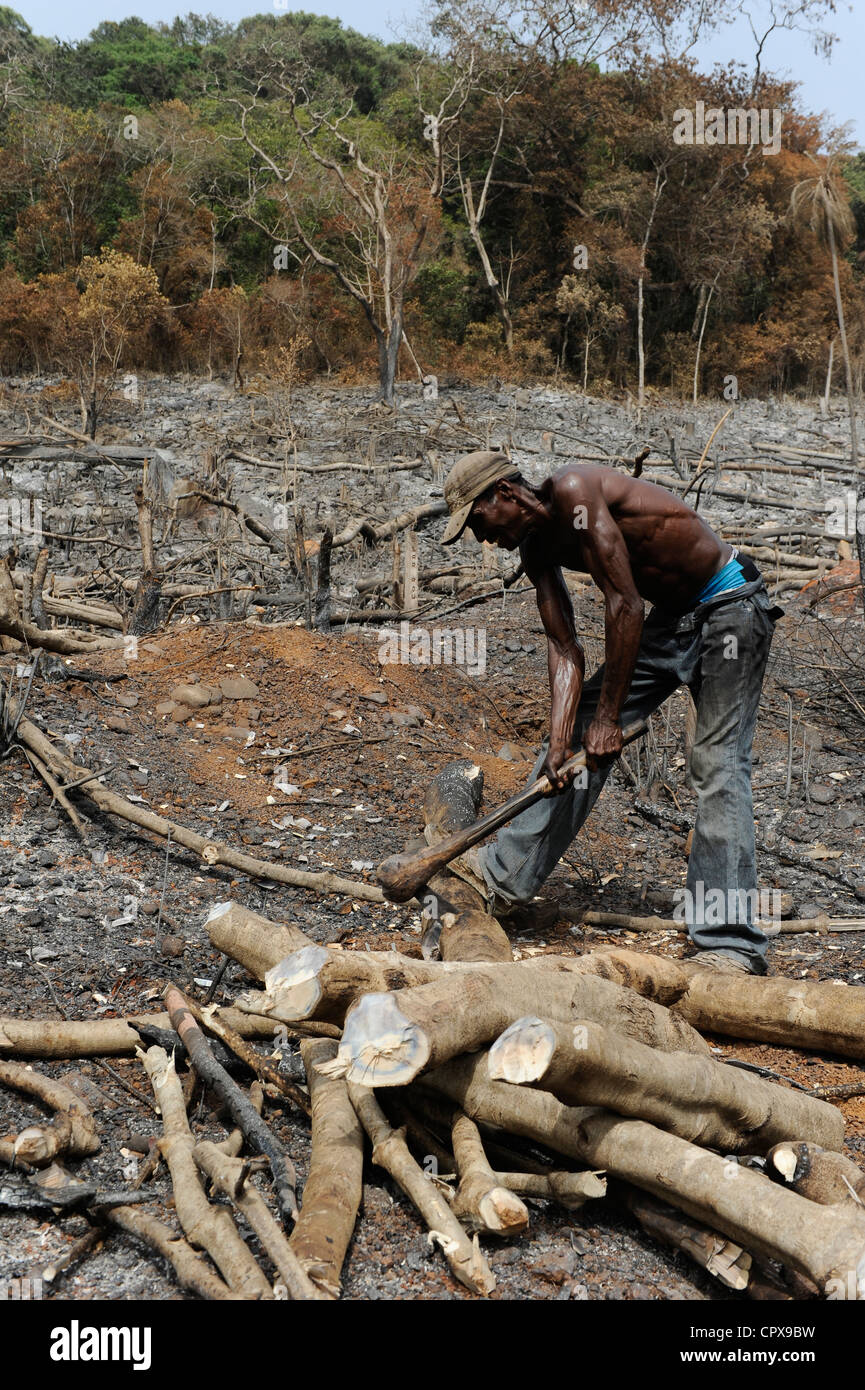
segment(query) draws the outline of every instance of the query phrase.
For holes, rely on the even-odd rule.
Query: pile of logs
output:
[[[623,1205],[652,1236],[686,1253],[725,1287],[765,1298],[865,1299],[865,1173],[843,1155],[844,1123],[840,1110],[819,1095],[719,1060],[701,1033],[759,1040],[855,1058],[865,1057],[865,988],[718,973],[681,961],[620,949],[516,960],[506,934],[468,882],[444,870],[431,881],[425,907],[439,930],[424,932],[424,956],[318,946],[294,925],[273,923],[233,901],[216,905],[205,923],[212,946],[241,965],[261,987],[240,992],[232,1007],[197,1006],[172,986],[165,990],[165,1012],[147,1017],[54,1023],[0,1019],[0,1054],[20,1060],[0,1064],[0,1081],[41,1099],[58,1117],[0,1141],[0,1159],[15,1166],[40,1201],[48,1164],[51,1203],[79,1202],[96,1224],[117,1226],[168,1258],[182,1285],[203,1298],[335,1299],[340,1295],[342,1271],[361,1203],[366,1134],[373,1159],[411,1200],[453,1277],[475,1295],[490,1295],[496,1282],[481,1241],[532,1240],[530,1203],[541,1200],[573,1212],[591,1200]],[[133,1189],[105,1193],[72,1178],[61,1162],[94,1152],[100,1141],[94,1119],[73,1091],[22,1063],[22,1059],[138,1054],[148,1077],[163,1130]],[[425,841],[434,842],[477,813],[475,787],[460,795],[456,764],[427,792]],[[268,1098],[293,1106],[312,1123],[312,1161],[301,1193],[291,1158],[264,1116]],[[186,1114],[197,1078],[233,1129],[224,1141],[195,1140]],[[182,1236],[141,1207],[140,1184],[164,1160]],[[291,1081],[267,1053],[290,1036],[299,1039],[307,1086]],[[229,1208],[241,1213],[258,1242],[253,1253]],[[252,1178],[261,1171],[272,1184],[272,1206]]]

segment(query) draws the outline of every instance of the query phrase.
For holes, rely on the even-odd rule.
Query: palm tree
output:
[[[790,203],[790,220],[801,229],[808,228],[814,233],[819,244],[829,250],[831,257],[839,335],[845,368],[851,443],[851,459],[855,472],[859,471],[859,458],[854,385],[839,278],[838,247],[855,234],[856,224],[837,172],[837,154],[823,160],[816,175],[797,184],[792,191]],[[856,540],[861,582],[865,585],[865,537],[858,523],[859,515],[865,516],[865,478],[858,487]],[[862,600],[865,613],[865,587],[862,588]]]

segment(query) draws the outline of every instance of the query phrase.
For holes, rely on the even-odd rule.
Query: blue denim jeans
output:
[[[745,958],[755,972],[765,973],[768,938],[754,922],[757,890],[751,771],[752,741],[777,610],[772,607],[761,578],[705,603],[681,617],[653,609],[644,624],[636,665],[621,715],[623,727],[650,715],[682,684],[690,687],[697,707],[697,725],[690,766],[691,781],[697,794],[697,816],[680,916],[697,948],[726,951]],[[579,832],[612,769],[612,763],[558,795],[545,798],[510,822],[478,855],[488,887],[509,902],[527,902],[533,898]],[[605,670],[602,666],[583,687],[572,746],[576,746],[594,716]],[[546,741],[528,780],[540,777],[547,750]]]

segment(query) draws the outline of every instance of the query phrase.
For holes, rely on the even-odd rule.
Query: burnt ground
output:
[[[457,667],[379,666],[376,631],[311,632],[291,625],[211,623],[141,641],[137,662],[110,652],[87,660],[97,679],[42,686],[32,692],[27,713],[87,767],[115,764],[107,784],[214,838],[251,846],[262,857],[369,878],[373,865],[418,830],[425,783],[451,758],[471,755],[485,769],[487,806],[512,792],[525,778],[546,717],[545,647],[531,596],[508,595],[467,611],[487,632],[488,678],[480,683]],[[152,1011],[169,980],[201,1001],[219,965],[202,923],[214,901],[234,898],[277,921],[293,921],[317,941],[355,950],[392,948],[419,955],[419,915],[408,906],[379,905],[234,877],[93,810],[89,853],[23,760],[13,754],[2,777],[0,1014],[85,1019]],[[655,826],[634,808],[636,799],[686,813],[693,799],[684,776],[681,733],[684,699],[678,695],[655,720],[653,754],[628,754],[629,775],[617,769],[591,821],[543,891],[558,910],[553,924],[515,937],[517,952],[581,952],[612,943],[679,957],[685,940],[671,933],[608,932],[580,924],[587,908],[669,913],[685,872],[684,840],[675,828]],[[779,627],[754,751],[757,828],[822,865],[865,890],[857,729],[832,718],[831,700],[804,739],[797,721],[791,794],[785,802],[788,748],[786,695],[793,660],[801,682],[806,592]],[[606,1200],[572,1213],[534,1201],[531,1232],[521,1242],[487,1245],[501,1299],[736,1299],[688,1262],[645,1235],[625,1212]],[[406,1199],[370,1165],[362,1211],[344,1273],[347,1299],[458,1299],[471,1297],[451,1279]],[[94,1061],[39,1064],[82,1090],[97,1116],[102,1142],[99,1155],[71,1167],[114,1186],[135,1176],[141,1137],[158,1134],[158,1118]],[[45,1289],[47,1298],[179,1299],[184,1296],[160,1261],[120,1233],[111,1233],[103,1245]],[[0,1278],[38,1274],[87,1229],[82,1216],[50,1220],[5,1212],[0,1219]],[[781,935],[772,947],[772,971],[794,978],[864,980],[863,935]],[[760,853],[761,884],[791,894],[794,915],[857,913],[857,898],[841,883]],[[808,1086],[858,1080],[862,1066],[792,1050],[714,1038],[722,1056],[758,1063]],[[178,682],[236,676],[251,679],[258,694],[206,709],[182,725],[156,712]],[[305,1119],[271,1104],[267,1115],[304,1176],[310,1153]],[[599,649],[603,615],[598,598],[581,588],[574,599],[591,654]],[[865,1165],[864,1097],[843,1102],[849,1155]],[[34,1106],[4,1093],[6,1131],[34,1118]],[[240,966],[230,965],[216,997],[227,1002],[250,983]],[[145,1075],[137,1061],[114,1058],[113,1071],[146,1095]],[[223,1135],[211,1112],[198,1103],[192,1127],[197,1134]],[[170,1186],[162,1172],[148,1185],[161,1215],[170,1204]],[[839,595],[837,621],[849,635],[859,622]],[[822,698],[820,685],[800,689],[799,704]],[[291,1053],[282,1064],[302,1074]]]
[[[114,652],[70,660],[64,681],[35,680],[26,713],[87,768],[107,768],[106,785],[212,838],[252,847],[259,857],[371,879],[374,864],[418,831],[426,783],[451,758],[470,756],[484,767],[488,807],[524,782],[546,725],[548,702],[544,641],[532,594],[515,589],[455,613],[477,578],[508,573],[471,541],[443,551],[440,519],[419,526],[421,570],[462,563],[475,574],[430,579],[418,621],[486,632],[486,673],[481,679],[460,666],[379,665],[376,625],[336,627],[328,637],[305,628],[306,600],[285,558],[207,518],[156,533],[160,561],[178,582],[218,587],[226,576],[246,591],[180,607],[161,634],[141,641],[135,661]],[[777,630],[755,743],[754,778],[761,886],[782,891],[795,917],[860,915],[865,897],[861,752],[865,706],[860,609],[849,587],[823,599],[821,591],[856,580],[848,545],[823,523],[853,481],[844,463],[844,410],[822,417],[809,403],[742,401],[725,424],[690,499],[727,538],[761,547],[759,561],[787,615]],[[695,411],[659,399],[640,422],[627,405],[554,388],[452,387],[434,404],[406,386],[399,412],[381,412],[370,389],[300,388],[292,399],[289,445],[284,400],[236,395],[219,382],[143,381],[138,404],[117,400],[99,440],[145,447],[166,491],[175,478],[228,487],[269,527],[285,527],[291,495],[303,511],[307,538],[366,514],[377,522],[441,496],[443,471],[461,451],[507,442],[533,481],[569,459],[631,457],[648,442],[657,454],[646,474],[682,492],[723,410],[709,401]],[[317,942],[419,954],[420,919],[410,906],[378,905],[233,877],[94,809],[83,791],[72,794],[90,828],[87,848],[16,749],[0,765],[0,1016],[91,1019],[153,1011],[168,981],[201,1002],[220,968],[203,923],[214,902],[234,898],[276,921],[294,921]],[[687,945],[679,934],[596,930],[582,920],[592,908],[669,916],[685,873],[685,826],[694,801],[685,774],[682,694],[655,717],[650,737],[625,753],[585,830],[546,885],[547,925],[513,935],[516,952],[580,952],[611,944],[681,956]],[[64,384],[46,379],[8,382],[0,396],[0,496],[40,498],[52,570],[81,597],[128,605],[140,565],[132,493],[141,465],[88,459],[64,435],[33,436],[44,410],[79,425]],[[486,1248],[499,1282],[494,1299],[736,1300],[686,1259],[653,1241],[609,1198],[572,1213],[535,1201],[526,1238]],[[345,1268],[345,1298],[464,1299],[408,1203],[378,1169],[368,1166],[362,1211]],[[73,1171],[113,1186],[134,1179],[147,1138],[160,1132],[140,1063],[118,1058],[38,1064],[81,1090],[97,1116],[102,1148]],[[48,1299],[184,1299],[169,1269],[125,1235],[110,1231],[102,1246],[43,1288]],[[87,1229],[83,1217],[0,1214],[0,1280],[39,1274]],[[787,977],[865,982],[865,934],[782,935],[772,944],[771,969]],[[334,602],[354,612],[389,602],[390,548],[358,539],[334,553]],[[787,1049],[713,1038],[720,1056],[750,1061],[806,1086],[861,1080],[862,1065]],[[175,685],[244,677],[255,687],[175,722],[167,708]],[[578,580],[570,585],[591,668],[601,657],[604,624],[600,595]],[[269,1102],[267,1115],[304,1177],[310,1151],[306,1119]],[[865,1096],[839,1103],[847,1123],[847,1152],[865,1166]],[[3,1088],[4,1134],[38,1117],[36,1107]],[[823,590],[789,574],[791,548],[824,570]],[[169,1183],[162,1171],[146,1187],[158,1213],[171,1220]],[[219,1138],[225,1130],[201,1101],[193,1107],[193,1131]],[[250,980],[232,963],[215,996],[229,1002]],[[17,656],[0,657],[3,680],[22,692]],[[302,1075],[296,1051],[281,1064]]]

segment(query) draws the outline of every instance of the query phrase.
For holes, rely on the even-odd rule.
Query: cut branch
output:
[[[150,1078],[162,1112],[164,1132],[159,1147],[170,1171],[178,1220],[191,1243],[207,1251],[237,1297],[253,1299],[271,1298],[271,1287],[237,1230],[227,1208],[210,1204],[204,1193],[193,1156],[194,1142],[189,1126],[181,1086],[172,1061],[162,1048],[154,1047],[140,1055]]]
[[[519,1085],[538,1084],[569,1105],[600,1105],[619,1114],[643,1118],[691,1142],[727,1152],[763,1154],[780,1141],[794,1135],[839,1152],[844,1142],[844,1119],[836,1107],[724,1064],[711,1057],[661,1052],[589,1020],[565,1024],[528,1017],[516,1021],[498,1038],[489,1053],[489,1077]]]
[[[430,1242],[439,1244],[455,1277],[474,1293],[488,1295],[495,1287],[495,1278],[480,1250],[477,1239],[471,1242],[442,1195],[411,1155],[402,1132],[391,1128],[372,1091],[365,1088],[349,1085],[348,1090],[351,1101],[373,1145],[373,1161],[387,1171],[413,1203],[427,1224]]]
[[[278,1207],[285,1222],[293,1221],[297,1211],[295,1171],[283,1148],[241,1089],[215,1059],[204,1034],[196,1022],[182,994],[172,985],[165,991],[165,1000],[172,1025],[186,1048],[191,1063],[202,1080],[225,1104],[234,1121],[257,1151],[267,1156],[273,1178]]]

